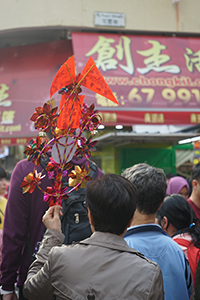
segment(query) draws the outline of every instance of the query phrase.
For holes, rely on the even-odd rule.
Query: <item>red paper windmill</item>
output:
[[[79,95],[81,91],[81,85],[101,95],[115,103],[118,104],[118,103],[111,90],[96,66],[92,58],[90,57],[82,72],[76,76],[75,73],[75,63],[74,56],[72,56],[62,65],[56,74],[53,80],[50,90],[50,99],[58,90],[62,89],[61,93],[62,95],[60,103],[59,112],[59,116],[57,122],[57,128],[62,129],[75,129],[79,127],[79,123],[81,116],[81,110],[83,105],[84,97]],[[66,102],[68,102],[66,106]]]

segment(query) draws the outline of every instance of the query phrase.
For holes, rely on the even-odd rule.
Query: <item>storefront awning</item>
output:
[[[179,133],[163,134],[158,133],[156,134],[150,134],[148,133],[144,134],[139,134],[131,132],[109,132],[111,133],[104,134],[94,139],[98,141],[96,145],[96,147],[99,151],[103,146],[113,145],[116,147],[120,147],[132,144],[142,143],[163,144],[168,144],[173,145],[178,143],[178,141],[189,138],[197,136],[199,136],[199,134],[184,133],[184,134]]]

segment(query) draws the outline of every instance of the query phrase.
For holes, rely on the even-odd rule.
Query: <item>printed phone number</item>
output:
[[[176,91],[173,89],[169,88],[165,88],[161,91],[161,95],[163,99],[164,99],[170,103],[174,103],[176,99],[182,100],[184,104],[188,104],[192,97],[193,96],[198,104],[200,104],[200,93],[199,89],[191,89],[191,91],[185,88],[180,88]],[[140,103],[144,101],[144,98],[146,103],[151,103],[153,99],[155,94],[155,90],[152,88],[141,88],[140,90],[137,88],[132,88],[128,95],[128,99],[130,103],[135,102]],[[139,94],[138,92],[142,93],[144,95]],[[145,94],[145,99],[144,97]]]

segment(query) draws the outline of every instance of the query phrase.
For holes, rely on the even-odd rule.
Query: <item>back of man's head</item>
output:
[[[197,180],[199,183],[200,179],[200,163],[199,163],[196,165],[195,166],[192,172],[192,180]]]
[[[90,182],[87,187],[86,194],[86,203],[91,213],[94,223],[94,227],[96,231],[106,232],[113,233],[118,235],[122,235],[132,218],[136,208],[136,203],[138,199],[138,193],[136,187],[129,181],[125,178],[119,175],[111,174],[106,174],[95,180]]]
[[[151,214],[155,214],[158,209],[163,201],[166,194],[166,188],[167,186],[166,181],[166,177],[162,169],[152,167],[145,163],[141,163],[128,168],[124,171],[122,175],[135,185],[138,190],[139,194],[139,200],[137,206],[137,208],[140,213],[149,215]]]

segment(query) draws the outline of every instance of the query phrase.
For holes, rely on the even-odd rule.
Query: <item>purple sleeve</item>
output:
[[[102,174],[103,176],[103,173],[100,168],[98,168],[97,177],[98,179]]]
[[[16,281],[17,275],[17,271],[19,267],[21,258],[21,254],[26,243],[27,232],[28,224],[28,207],[25,195],[22,194],[22,189],[20,186],[24,177],[23,166],[23,162],[19,162],[16,166],[12,174],[10,187],[8,200],[5,214],[4,223],[2,245],[2,252],[1,275],[1,280],[2,288],[9,291],[14,289],[14,284]]]

